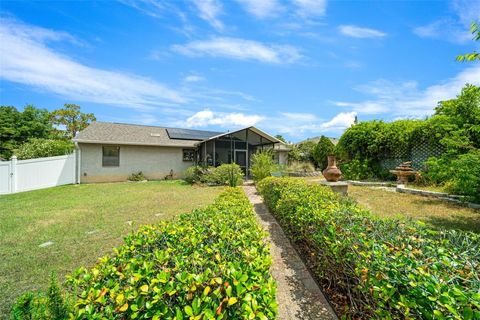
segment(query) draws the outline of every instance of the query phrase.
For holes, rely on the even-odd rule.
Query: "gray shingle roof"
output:
[[[77,134],[73,141],[81,143],[91,143],[114,144],[163,146],[182,147],[192,147],[202,139],[195,140],[181,139],[171,139],[168,133],[169,128],[154,126],[101,122],[93,122],[86,128]],[[198,130],[182,129],[182,132],[188,133],[187,137],[195,137],[214,136],[221,133],[215,132]]]

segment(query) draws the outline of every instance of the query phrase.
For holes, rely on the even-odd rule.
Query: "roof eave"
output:
[[[118,145],[126,145],[137,146],[135,145],[144,146],[169,147],[174,147],[179,148],[184,147],[195,147],[196,143],[188,144],[157,144],[153,143],[131,142],[109,141],[92,140],[74,139],[72,140],[76,143],[93,144]],[[181,140],[184,141],[188,141],[186,140]]]
[[[282,141],[253,126],[248,126],[250,127],[245,127],[234,131],[228,132],[215,136],[209,138],[199,142],[195,144],[197,146],[205,142],[219,138],[223,136],[233,134],[244,130],[248,130],[249,129],[254,131],[258,131],[257,134],[262,135],[266,137],[274,143],[282,143]]]

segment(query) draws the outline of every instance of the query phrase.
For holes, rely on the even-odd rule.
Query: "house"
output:
[[[322,136],[317,136],[315,137],[309,138],[305,140],[301,141],[295,144],[297,144],[298,145],[306,142],[310,142],[310,141],[315,143],[316,144],[318,143],[321,137]],[[337,145],[339,143],[339,139],[338,138],[330,137],[326,137],[335,145]]]
[[[229,132],[221,132],[129,124],[100,122],[93,122],[73,139],[77,148],[79,174],[81,183],[125,181],[129,175],[135,172],[142,171],[147,179],[163,179],[167,177],[180,178],[185,170],[190,166],[195,164],[217,166],[223,163],[237,163],[248,176],[250,160],[253,153],[263,149],[273,149],[276,162],[285,165],[289,149],[283,142],[253,126]]]

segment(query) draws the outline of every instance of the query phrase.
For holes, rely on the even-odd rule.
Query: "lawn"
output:
[[[398,193],[375,188],[354,186],[349,186],[349,196],[354,199],[362,206],[369,209],[375,214],[382,217],[387,217],[410,218],[423,221],[437,229],[454,229],[469,230],[475,232],[480,233],[480,210],[471,209],[436,199],[417,195]]]
[[[48,283],[51,272],[57,273],[60,279],[80,266],[90,266],[100,257],[111,252],[113,247],[121,244],[124,236],[141,225],[155,223],[161,220],[169,219],[181,213],[185,213],[212,202],[223,188],[217,187],[193,187],[180,181],[153,181],[142,183],[125,183],[70,185],[10,195],[0,196],[0,317],[7,315],[11,305],[19,295],[28,290],[44,289]],[[44,247],[38,246],[49,241],[54,244]]]

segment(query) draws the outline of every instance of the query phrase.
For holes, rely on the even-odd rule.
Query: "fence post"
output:
[[[10,165],[10,191],[11,193],[15,193],[16,192],[17,184],[17,158],[14,154],[11,158]]]
[[[78,145],[79,144],[75,142],[76,149],[74,150],[75,158],[75,166],[76,172],[75,170],[76,175],[75,182],[76,184],[80,184],[81,176],[81,150]]]

